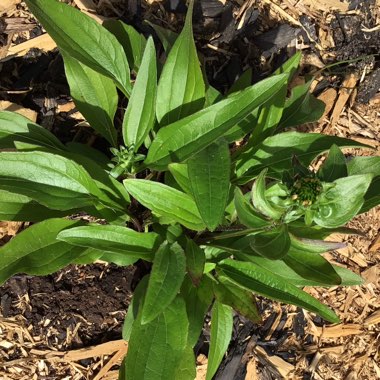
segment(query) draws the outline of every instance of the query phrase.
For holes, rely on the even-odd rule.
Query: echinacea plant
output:
[[[323,239],[335,232],[353,233],[344,225],[357,215],[379,204],[380,157],[345,157],[340,148],[365,146],[355,141],[316,133],[297,133],[294,126],[319,120],[325,105],[309,93],[310,82],[293,88],[288,97],[288,84],[296,72],[300,59],[298,52],[266,79],[252,85],[251,72],[244,73],[225,96],[213,88],[203,75],[192,34],[192,2],[182,31],[178,36],[153,25],[166,53],[165,64],[158,60],[153,37],[146,37],[121,21],[109,20],[102,25],[69,5],[53,0],[24,0],[31,11],[57,44],[63,57],[70,90],[77,107],[97,134],[108,142],[111,151],[102,152],[78,143],[63,144],[49,131],[20,115],[4,111],[0,113],[0,219],[32,222],[31,226],[22,231],[0,249],[0,283],[17,273],[45,275],[71,264],[85,264],[100,260],[126,266],[141,260],[151,264],[151,272],[139,281],[126,316],[122,335],[130,344],[120,371],[120,380],[195,379],[194,348],[202,331],[205,315],[211,311],[211,331],[207,380],[214,376],[231,339],[234,311],[255,322],[261,321],[254,295],[298,306],[320,316],[328,322],[339,323],[339,318],[333,311],[303,290],[304,286],[358,285],[362,281],[359,276],[326,260],[322,254],[343,246]],[[120,96],[128,99],[121,126],[114,122]],[[317,172],[313,163],[326,158]]]

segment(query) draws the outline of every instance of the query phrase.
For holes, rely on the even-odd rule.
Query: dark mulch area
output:
[[[339,89],[348,74],[353,73],[359,78],[354,103],[367,103],[376,98],[380,85],[380,30],[376,28],[380,19],[375,0],[366,1],[354,0],[340,3],[343,8],[323,8],[323,2],[272,1],[233,1],[201,0],[195,6],[194,27],[196,43],[210,83],[224,93],[246,69],[253,68],[254,82],[266,77],[297,50],[303,49],[304,59],[299,79],[311,74],[318,75],[314,90],[317,97],[327,89]],[[96,264],[87,266],[71,266],[55,274],[44,277],[16,276],[0,287],[0,350],[6,362],[14,362],[14,371],[4,366],[8,378],[20,379],[28,374],[36,375],[38,379],[93,379],[103,365],[103,361],[91,358],[73,365],[54,364],[48,360],[40,369],[31,349],[69,350],[96,345],[121,338],[122,322],[135,284],[142,276],[132,268],[118,268],[113,265]],[[216,376],[218,380],[242,379],[311,378],[324,379],[345,377],[352,372],[341,370],[339,360],[329,358],[320,372],[316,372],[322,345],[317,329],[323,325],[321,320],[290,307],[283,307],[261,300],[260,305],[264,314],[264,325],[257,326],[236,316],[234,334],[229,353]],[[7,47],[38,37],[43,32],[21,2],[6,12],[0,19],[0,101],[8,101],[34,111],[38,122],[58,136],[64,142],[75,140],[92,144],[108,154],[107,146],[83,124],[71,100],[63,69],[62,59],[57,51],[42,52],[37,46],[25,55],[9,57]],[[175,0],[149,4],[136,1],[99,1],[98,13],[106,17],[118,17],[145,33],[152,33],[151,29],[142,21],[146,19],[177,32],[182,28],[186,8],[182,2]],[[200,354],[207,354],[208,323],[197,348],[200,379],[206,362]],[[333,299],[337,294],[321,291],[312,294],[339,308],[342,304]],[[345,341],[327,342],[332,354],[341,355],[338,346],[353,348]],[[352,266],[358,273],[367,267],[350,258],[341,261]],[[358,60],[318,72],[325,65],[344,60]],[[373,367],[368,373],[357,371],[359,378],[370,379],[377,370]],[[361,321],[358,315],[365,317],[358,310],[356,316],[345,320],[351,323]],[[379,221],[372,217],[366,223],[376,227]],[[361,340],[370,346],[373,341],[365,335]],[[115,366],[106,379],[116,378]],[[368,262],[368,269],[378,261],[372,258]],[[348,292],[340,293],[340,300],[348,298]],[[357,347],[364,345],[352,338],[352,343]],[[1,344],[13,340],[13,346]],[[278,10],[281,5],[285,10],[285,15]],[[361,255],[368,248],[368,244],[360,251]],[[368,308],[368,314],[377,307]],[[4,236],[3,243],[11,237]]]

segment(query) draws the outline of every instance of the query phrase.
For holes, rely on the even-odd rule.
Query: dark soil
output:
[[[121,338],[121,328],[132,293],[131,288],[135,267],[118,267],[114,265],[95,264],[86,266],[70,266],[52,275],[41,277],[34,277],[22,275],[15,276],[7,281],[0,289],[0,295],[2,315],[6,318],[22,314],[33,327],[33,335],[45,338],[44,345],[62,350],[66,350],[93,345]]]

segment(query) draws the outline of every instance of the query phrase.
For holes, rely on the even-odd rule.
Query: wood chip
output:
[[[373,240],[369,248],[369,252],[371,252],[373,253],[377,251],[378,250],[380,250],[380,233],[378,233],[377,237]]]
[[[20,0],[1,0],[0,5],[0,16],[10,10],[16,7],[16,5],[20,3],[22,1]]]
[[[342,84],[342,85],[339,91],[339,95],[332,113],[330,122],[333,127],[335,124],[338,120],[351,94],[356,85],[358,79],[356,75],[354,74],[350,74],[346,76],[346,77]]]
[[[118,351],[117,352],[107,363],[99,372],[94,378],[93,380],[99,380],[104,379],[105,375],[109,372],[114,365],[120,365],[120,364],[124,357],[127,353],[128,347],[127,343],[123,348]]]
[[[347,12],[349,7],[349,5],[347,2],[343,2],[339,0],[302,0],[303,5],[305,5],[309,6],[312,10],[321,11],[324,13],[329,10],[337,10],[343,13]]]
[[[380,322],[380,309],[378,309],[366,318],[364,322],[365,325],[370,325],[379,324]]]
[[[328,88],[318,96],[318,99],[324,102],[326,106],[323,114],[321,118],[321,120],[329,114],[335,103],[335,101],[337,97],[337,91],[333,88]]]
[[[52,352],[46,356],[49,358],[53,358],[59,356],[61,356],[63,360],[71,362],[79,361],[85,359],[96,357],[100,357],[106,355],[110,355],[117,351],[123,350],[128,344],[126,341],[121,339],[122,340],[113,341],[98,345],[81,349],[70,351],[66,353]]]
[[[287,379],[290,378],[289,375],[294,369],[293,365],[287,362],[280,357],[275,355],[268,355],[266,351],[261,347],[257,345],[254,349],[255,353],[269,366],[275,371],[280,374],[283,378]]]
[[[34,111],[30,109],[25,108],[17,104],[7,101],[0,101],[0,110],[5,111],[7,111],[16,112],[26,117],[31,120],[31,121],[36,122],[37,118],[37,112]]]
[[[246,373],[245,380],[258,380],[257,371],[257,363],[254,357],[252,359],[248,361],[246,369]]]
[[[33,48],[37,48],[43,51],[47,52],[52,50],[56,48],[56,44],[48,34],[44,34],[34,38],[26,41],[20,44],[14,45],[9,47],[6,59],[12,58],[16,56],[23,56],[28,53],[29,50]]]
[[[322,328],[318,327],[316,329],[317,332],[319,337],[324,338],[335,338],[347,336],[352,335],[357,335],[362,333],[363,329],[362,325],[358,324],[338,324],[340,325],[323,327]]]

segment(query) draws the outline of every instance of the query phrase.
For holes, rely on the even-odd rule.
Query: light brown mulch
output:
[[[319,380],[335,379],[360,380],[380,379],[380,206],[352,220],[351,226],[364,232],[366,236],[335,236],[335,240],[340,239],[349,243],[346,248],[324,255],[332,261],[361,274],[366,281],[364,285],[346,288],[308,288],[307,291],[337,311],[343,323],[337,325],[321,327],[315,325],[313,318],[305,310],[300,317],[295,307],[275,307],[275,316],[264,315],[272,318],[265,341],[270,342],[273,332],[286,329],[291,332],[281,346],[281,352],[296,351],[296,362],[289,362],[277,355],[271,355],[260,345],[248,346],[246,359],[247,369],[246,380],[265,379],[269,369],[272,376],[287,379],[313,378]],[[33,335],[33,326],[21,315],[10,318],[1,317],[2,303],[0,309],[0,380],[43,379],[79,380],[83,379],[104,380],[117,379],[117,365],[126,351],[127,343],[118,340],[78,350],[60,351],[47,344],[46,337]],[[338,89],[331,85],[318,96],[327,105],[325,114],[319,123],[308,125],[303,129],[345,137],[349,137],[372,146],[374,150],[362,151],[354,150],[355,154],[380,155],[380,99],[379,92],[366,106],[356,103],[357,90],[367,71],[373,69],[364,63],[361,73],[348,73]],[[348,2],[336,0],[263,0],[259,3],[251,0],[245,2],[239,1],[239,18],[243,20],[249,8],[255,5],[264,10],[273,23],[279,21],[303,28],[299,20],[301,15],[306,15],[318,24],[318,36],[320,41],[312,44],[319,54],[305,46],[299,46],[305,50],[304,65],[310,65],[315,73],[324,66],[325,61],[334,61],[334,42],[329,25],[334,13],[349,14]],[[46,34],[29,40],[30,16],[24,9],[16,6],[21,1],[13,0],[1,0],[0,13],[13,20],[14,34],[5,48],[0,49],[0,61],[26,54],[31,47],[50,51],[56,46]],[[8,223],[0,222],[0,237],[14,235],[20,227],[20,223]],[[90,0],[74,0],[77,6],[97,18],[95,4]],[[0,109],[8,109],[27,114],[32,118],[36,116],[33,112],[8,102],[0,102]],[[198,357],[198,379],[204,379],[207,362],[207,357]],[[377,19],[377,27],[361,26],[369,33],[375,33],[380,24],[380,11],[372,16]],[[26,294],[18,300],[20,309],[28,308],[29,302]],[[105,2],[117,12],[121,4],[116,0]],[[26,40],[20,44],[12,43],[22,34]],[[73,338],[76,333],[75,329],[66,335]],[[314,86],[324,77],[317,75]],[[82,364],[84,359],[91,359],[86,365]]]

